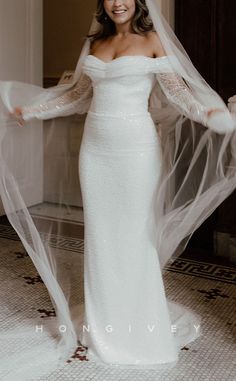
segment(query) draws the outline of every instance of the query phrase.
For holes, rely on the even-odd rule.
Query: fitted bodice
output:
[[[83,71],[91,78],[93,86],[93,99],[90,107],[90,111],[107,114],[118,115],[143,114],[148,112],[148,99],[155,81],[155,73],[159,70],[163,70],[163,66],[166,62],[166,57],[156,58],[151,58],[143,56],[123,56],[115,59],[109,62],[105,62],[92,55],[85,56],[83,67]]]

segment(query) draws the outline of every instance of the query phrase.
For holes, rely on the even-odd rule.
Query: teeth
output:
[[[122,11],[113,11],[113,13],[115,13],[120,14],[125,12],[125,10],[120,10]]]

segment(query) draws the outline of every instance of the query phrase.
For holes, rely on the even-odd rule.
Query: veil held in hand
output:
[[[58,368],[72,355],[78,344],[78,328],[82,318],[81,305],[76,289],[82,269],[80,255],[72,250],[63,251],[63,224],[68,222],[67,214],[78,204],[70,196],[70,187],[79,186],[79,175],[71,171],[71,159],[68,152],[68,142],[59,140],[56,135],[62,133],[62,128],[53,118],[75,114],[86,114],[90,106],[93,92],[91,80],[82,72],[84,58],[90,53],[90,39],[86,38],[74,74],[72,83],[60,85],[46,89],[30,84],[13,81],[0,81],[0,134],[1,138],[0,187],[1,197],[5,212],[46,287],[55,311],[55,316],[42,320],[46,328],[41,336],[35,334],[35,326],[43,324],[38,315],[28,318],[19,318],[19,325],[1,333],[2,343],[12,344],[12,351],[0,357],[1,380],[29,380]],[[150,97],[149,110],[154,121],[161,140],[163,157],[163,166],[159,190],[156,195],[155,205],[156,227],[156,248],[163,273],[165,266],[182,253],[193,233],[214,210],[232,193],[236,186],[235,147],[235,133],[236,123],[224,102],[216,92],[210,87],[195,68],[180,42],[162,15],[156,0],[146,0],[150,18],[164,48],[169,69],[156,74],[156,82]],[[35,208],[30,208],[24,197],[24,184],[20,184],[21,172],[25,159],[29,163],[33,157],[39,157],[41,173],[46,180],[53,182],[52,173],[58,173],[61,181],[51,185],[57,188],[55,200],[57,207],[57,216],[50,219],[35,216]],[[43,148],[33,153],[18,136],[26,130],[17,128],[17,121],[12,120],[9,116],[16,106],[23,106],[23,114],[29,134],[35,131],[32,126],[39,119],[53,119],[43,127]],[[14,153],[19,151],[18,143],[24,159],[19,159],[19,169],[12,171],[12,164],[15,159]],[[57,154],[53,164],[49,149],[55,146],[58,141]],[[96,31],[98,25],[94,16],[90,31]],[[65,117],[62,122],[70,127],[71,119]],[[42,202],[48,201],[44,183],[44,195]],[[27,343],[22,350],[21,343],[22,336]],[[209,116],[208,112],[213,109],[221,109]],[[11,322],[6,304],[6,319]],[[35,193],[40,183],[35,181]],[[59,327],[67,327],[60,331]]]

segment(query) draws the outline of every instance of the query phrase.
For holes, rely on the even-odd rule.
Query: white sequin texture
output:
[[[148,111],[149,97],[157,78],[166,91],[169,100],[182,109],[183,113],[195,113],[199,119],[203,119],[205,110],[195,103],[189,90],[174,73],[167,57],[157,58],[150,58],[142,56],[124,56],[107,63],[89,54],[83,62],[83,75],[72,89],[59,97],[40,104],[28,106],[23,109],[23,118],[28,119],[35,117],[43,119],[88,111],[79,156],[79,172],[84,212],[85,234],[84,290],[85,294],[84,317],[83,325],[91,327],[89,331],[78,328],[80,342],[88,347],[88,358],[100,363],[119,367],[152,368],[173,367],[177,361],[180,348],[200,336],[199,317],[187,308],[166,300],[164,286],[156,247],[155,214],[155,196],[158,189],[162,166],[162,155],[160,142],[156,127]],[[177,329],[173,332],[172,328],[173,323]]]
[[[32,118],[43,119],[50,119],[56,117],[62,116],[71,115],[75,113],[79,113],[83,114],[88,107],[87,104],[91,100],[93,92],[90,78],[85,74],[83,74],[76,84],[73,87],[73,88],[55,99],[52,99],[42,104],[33,105],[27,106],[22,107],[22,114],[24,120],[29,120]]]
[[[157,77],[160,84],[163,88],[168,99],[179,109],[181,113],[185,114],[188,118],[189,115],[195,121],[207,126],[207,113],[208,109],[195,100],[190,89],[186,85],[184,81],[180,76],[175,73],[158,73]]]
[[[80,332],[79,341],[88,347],[88,358],[94,361],[116,367],[153,368],[171,367],[175,365],[180,347],[195,339],[199,334],[194,327],[199,321],[191,311],[167,301],[155,245],[155,217],[154,213],[155,195],[158,190],[162,161],[160,142],[155,125],[148,111],[148,99],[155,80],[154,69],[155,64],[159,68],[159,61],[140,57],[124,57],[107,64],[92,56],[87,56],[84,65],[84,72],[92,78],[94,92],[93,99],[86,120],[79,158],[79,170],[84,212],[85,234],[85,250],[84,279],[85,299],[84,324],[92,330]],[[177,332],[173,333],[172,324],[177,324]]]

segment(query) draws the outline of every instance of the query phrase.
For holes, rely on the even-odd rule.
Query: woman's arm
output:
[[[186,84],[182,78],[182,77],[175,73],[160,73],[156,74],[157,79],[163,91],[167,98],[177,109],[180,113],[184,115],[188,118],[195,121],[216,132],[220,134],[230,133],[236,130],[236,122],[225,104],[225,108],[217,108],[207,107],[201,104],[193,95],[190,88]]]
[[[159,73],[155,75],[164,93],[169,101],[184,115],[195,121],[207,126],[208,117],[210,116],[213,110],[205,107],[199,102],[195,99],[191,92],[191,91],[182,78],[182,77],[175,73]]]
[[[163,91],[167,98],[178,110],[181,113],[187,117],[212,129],[219,133],[231,132],[236,129],[235,123],[227,107],[217,108],[207,107],[201,104],[196,98],[189,87],[178,73],[169,71],[167,72],[161,72],[156,74],[156,77]],[[166,52],[163,47],[157,33],[153,32],[151,35],[152,43],[154,47],[154,54],[158,57],[167,56]]]
[[[25,121],[35,118],[44,120],[62,116],[66,116],[71,115],[78,112],[82,114],[86,112],[86,103],[91,99],[92,95],[92,87],[90,78],[83,73],[79,80],[71,90],[67,91],[62,95],[54,99],[44,103],[33,105],[25,106],[18,108],[18,118],[19,116],[19,108],[21,111],[21,118]]]

